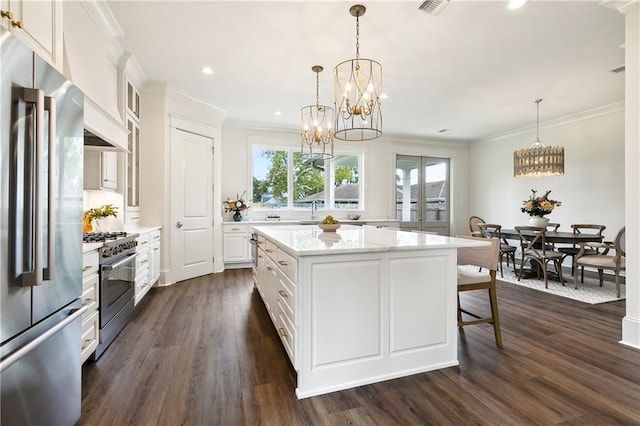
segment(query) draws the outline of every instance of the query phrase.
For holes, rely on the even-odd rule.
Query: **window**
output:
[[[272,208],[308,209],[314,201],[319,209],[340,209],[359,210],[363,209],[361,184],[362,154],[338,154],[331,160],[304,161],[300,153],[294,149],[254,147],[252,151],[252,202],[254,208],[274,209]]]

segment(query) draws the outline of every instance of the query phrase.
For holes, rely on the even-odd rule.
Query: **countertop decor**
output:
[[[225,205],[225,212],[229,212],[234,211],[233,220],[237,222],[242,221],[242,213],[250,208],[250,207],[243,198],[246,194],[246,190],[242,195],[238,196],[236,193],[236,199],[233,200],[229,198],[223,202]]]

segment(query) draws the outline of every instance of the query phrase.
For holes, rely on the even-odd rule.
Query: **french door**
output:
[[[436,232],[440,235],[450,235],[450,184],[449,159],[441,158],[398,155],[396,158],[396,217],[403,229],[412,229],[431,232]]]

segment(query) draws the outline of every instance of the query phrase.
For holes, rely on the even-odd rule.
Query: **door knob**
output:
[[[179,228],[182,228],[183,224],[182,222],[178,221],[176,225],[178,229]]]

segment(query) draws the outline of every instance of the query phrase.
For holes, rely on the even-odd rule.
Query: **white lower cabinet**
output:
[[[233,223],[223,223],[224,235],[224,253],[223,260],[225,264],[236,263],[244,263],[251,262],[251,257],[249,240],[251,231],[249,225]]]
[[[149,233],[141,233],[137,239],[138,244],[137,247],[136,270],[136,274],[134,290],[134,305],[137,305],[148,291],[150,287],[149,280]]]
[[[155,230],[150,233],[149,238],[149,285],[152,286],[158,281],[160,276],[161,254],[161,230]]]
[[[151,229],[153,230],[139,231],[139,235],[136,240],[137,242],[136,274],[134,292],[134,305],[137,305],[148,292],[153,285],[159,280],[161,263],[161,229]]]
[[[83,254],[83,282],[82,305],[87,306],[87,310],[82,316],[81,328],[82,332],[81,343],[81,362],[84,363],[95,350],[99,341],[99,277],[98,273],[99,263],[99,255],[97,250],[93,250]]]
[[[258,253],[258,264],[256,270],[256,286],[285,349],[294,367],[297,365],[296,352],[297,317],[296,313],[297,299],[297,284],[293,281],[297,276],[297,260],[287,254],[268,241],[259,238]]]

